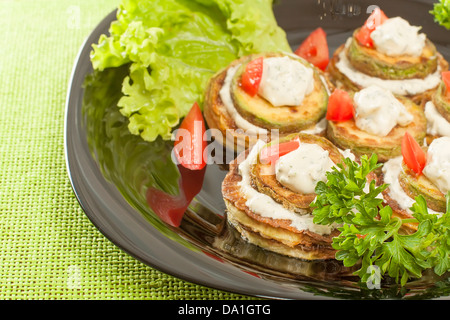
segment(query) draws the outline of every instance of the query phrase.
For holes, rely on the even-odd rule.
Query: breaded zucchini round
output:
[[[323,72],[302,59],[291,54],[271,53],[245,56],[235,61],[226,68],[220,71],[211,78],[205,91],[205,98],[203,107],[205,119],[209,128],[219,130],[223,138],[223,143],[239,152],[241,152],[251,146],[259,139],[270,141],[272,130],[276,130],[277,138],[303,130],[312,130],[319,134],[325,134],[324,129],[316,128],[316,124],[325,116],[329,92],[331,83],[327,82]],[[302,104],[298,106],[286,106],[276,107],[259,95],[250,96],[241,87],[240,77],[247,64],[260,56],[267,57],[281,57],[285,56],[298,61],[308,68],[313,69],[314,79],[314,90],[306,96]]]
[[[252,210],[248,205],[248,200],[242,190],[241,184],[243,177],[239,171],[239,164],[243,159],[248,157],[250,150],[246,150],[238,157],[230,163],[229,171],[222,183],[222,193],[227,210],[227,221],[230,223],[238,230],[242,237],[251,243],[273,252],[305,260],[321,260],[334,259],[335,255],[335,251],[331,245],[333,237],[337,236],[340,232],[336,229],[331,230],[330,233],[320,234],[308,229],[299,230],[296,226],[292,225],[292,220],[299,217],[298,213],[292,211],[292,215],[290,219],[282,218],[276,218],[262,215]],[[308,220],[312,218],[301,215]]]
[[[328,97],[327,87],[324,83],[319,70],[303,59],[289,54],[288,57],[301,63],[305,66],[314,70],[314,90],[306,96],[300,105],[296,106],[290,106],[274,107],[269,101],[258,95],[251,96],[241,87],[241,78],[246,66],[249,61],[243,63],[236,72],[231,85],[231,91],[234,104],[239,113],[248,121],[257,126],[267,129],[277,129],[282,133],[288,133],[297,132],[309,128],[325,116],[327,107]],[[287,56],[283,54],[263,54],[264,58],[280,57]]]
[[[268,195],[288,209],[294,211],[302,211],[306,210],[310,211],[310,205],[317,195],[313,194],[301,194],[290,189],[279,182],[276,177],[271,164],[261,163],[259,156],[256,163],[252,168],[252,181],[258,191]],[[337,164],[342,162],[344,158],[336,146],[331,143],[330,141],[323,137],[313,135],[303,134],[299,133],[288,136],[272,143],[281,143],[298,138],[303,143],[314,144],[318,145],[329,152],[329,156],[332,161]],[[267,144],[268,148],[271,144]]]
[[[351,149],[357,156],[367,155],[369,156],[374,153],[377,153],[379,162],[384,162],[390,159],[401,155],[401,142],[406,130],[422,145],[425,137],[426,137],[427,121],[422,108],[411,100],[403,97],[397,97],[405,106],[407,110],[413,117],[413,121],[409,124],[405,126],[395,126],[387,136],[379,136],[368,133],[362,130],[357,127],[354,119],[340,122],[329,121],[327,128],[327,138],[339,147],[343,149]]]

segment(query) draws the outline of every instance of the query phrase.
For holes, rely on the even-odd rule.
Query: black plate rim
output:
[[[91,44],[96,42],[99,36],[116,17],[117,10],[113,10],[99,23],[85,39],[76,57],[70,77],[65,106],[64,129],[64,152],[67,174],[74,194],[81,208],[96,229],[112,243],[127,254],[148,266],[166,274],[191,283],[240,295],[246,295],[250,297],[269,299],[315,299],[326,300],[331,298],[317,296],[302,291],[298,288],[286,288],[265,280],[246,274],[235,266],[228,266],[236,270],[237,278],[229,274],[232,278],[219,281],[210,281],[201,274],[193,274],[182,272],[179,268],[151,259],[118,236],[93,208],[96,204],[92,200],[91,195],[87,195],[86,188],[89,188],[86,181],[81,180],[77,175],[80,171],[80,157],[87,156],[87,154],[80,155],[76,149],[81,147],[73,142],[72,135],[78,128],[78,118],[72,119],[73,115],[78,112],[76,103],[79,98],[76,93],[79,89],[79,81],[81,74],[83,78],[86,74],[83,70],[82,60],[90,52]],[[103,183],[108,186],[110,192],[120,193],[104,178]],[[128,210],[135,211],[124,199],[120,199],[120,205],[125,206]],[[249,286],[242,286],[238,288],[232,284],[239,284],[235,281],[247,281]],[[153,236],[162,236],[158,230],[149,225]],[[99,167],[90,168],[95,175],[101,175]],[[207,257],[207,262],[220,267],[213,258]],[[184,247],[172,241],[172,245],[178,250]]]
[[[180,266],[167,264],[162,260],[149,258],[146,252],[140,251],[139,247],[133,246],[126,237],[126,230],[114,229],[115,225],[110,225],[105,217],[95,210],[97,203],[94,195],[86,193],[92,186],[89,181],[85,181],[78,176],[79,172],[86,174],[81,167],[84,161],[89,161],[90,165],[88,173],[93,174],[99,186],[117,196],[121,196],[120,192],[109,182],[103,177],[97,165],[93,166],[94,161],[91,155],[86,153],[86,145],[80,147],[80,141],[75,141],[80,128],[79,117],[77,113],[81,108],[79,99],[80,81],[92,67],[83,63],[91,50],[91,44],[96,42],[100,34],[106,32],[110,24],[116,17],[117,10],[113,10],[101,20],[86,38],[80,48],[75,60],[69,80],[65,105],[64,128],[64,152],[67,174],[74,194],[81,208],[93,225],[114,245],[132,257],[150,267],[169,275],[188,282],[210,288],[253,297],[271,299],[286,299],[331,300],[340,298],[321,296],[302,291],[299,287],[284,286],[262,278],[256,278],[243,272],[236,266],[226,266],[224,276],[219,279],[212,279],[204,276],[204,272],[208,271],[208,267],[219,270],[223,267],[218,261],[204,255],[200,257],[194,252],[178,243],[167,238],[158,230],[152,226],[142,217],[137,223],[146,223],[151,236],[161,244],[169,246],[174,252],[170,256],[177,258],[175,254],[181,252],[201,263],[201,270],[196,270],[192,268],[185,270],[180,270]],[[116,203],[121,209],[129,212],[134,210],[122,196]],[[83,154],[78,153],[82,147]]]

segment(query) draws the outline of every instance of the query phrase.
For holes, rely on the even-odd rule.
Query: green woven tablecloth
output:
[[[66,169],[64,154],[64,119],[66,91],[74,61],[80,47],[93,28],[112,10],[117,6],[119,0],[5,0],[1,2],[0,17],[0,180],[0,299],[249,299],[247,297],[200,286],[172,277],[149,267],[131,257],[119,249],[102,235],[89,220],[80,207],[71,188]]]

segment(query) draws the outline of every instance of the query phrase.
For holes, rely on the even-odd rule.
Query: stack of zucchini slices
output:
[[[321,226],[313,224],[310,203],[316,198],[314,193],[302,193],[280,182],[276,174],[273,163],[268,163],[261,155],[272,146],[279,146],[283,149],[283,144],[295,141],[319,146],[326,152],[333,163],[342,163],[343,157],[338,148],[325,138],[319,136],[299,133],[287,136],[267,144],[261,140],[254,145],[251,150],[245,151],[230,164],[230,169],[222,184],[222,191],[227,209],[227,219],[240,233],[246,240],[262,248],[285,255],[306,260],[313,260],[334,259],[335,252],[331,246],[332,238],[339,233],[334,226]]]
[[[265,53],[265,54],[245,56],[233,62],[226,68],[220,71],[210,79],[205,95],[204,108],[204,115],[209,128],[219,130],[222,141],[229,149],[241,152],[255,143],[258,139],[269,140],[274,131],[279,136],[284,136],[304,130],[311,130],[315,133],[324,133],[324,128],[316,127],[320,121],[324,119],[326,111],[329,91],[329,85],[322,71],[300,57],[292,54],[278,53]],[[275,106],[260,94],[249,94],[242,85],[242,79],[248,65],[259,58],[265,59],[274,58],[287,58],[300,63],[305,67],[313,71],[312,81],[313,90],[307,94],[299,105],[289,105]],[[270,79],[274,82],[281,81],[281,79]]]
[[[450,137],[440,137],[433,140],[429,146],[425,147],[420,147],[412,138],[404,144],[404,156],[392,159],[385,163],[380,174],[380,181],[389,185],[383,193],[383,197],[385,201],[393,210],[393,214],[403,219],[413,218],[411,208],[414,203],[417,196],[423,196],[426,201],[428,212],[437,215],[443,215],[446,211],[446,199],[445,195],[450,191]],[[406,223],[403,229],[406,232],[413,232],[417,230],[417,223]]]

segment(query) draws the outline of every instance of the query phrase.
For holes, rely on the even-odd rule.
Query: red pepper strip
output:
[[[263,70],[263,57],[259,57],[252,61],[247,64],[244,72],[241,78],[241,85],[244,91],[251,96],[255,96],[258,92],[262,76]]]
[[[207,145],[207,141],[203,138],[206,130],[204,119],[198,103],[194,103],[191,109],[187,115],[183,120],[180,126],[176,131],[176,136],[174,146],[174,152],[179,163],[183,166],[191,170],[202,170],[206,165],[206,159],[204,159],[204,151]]]

